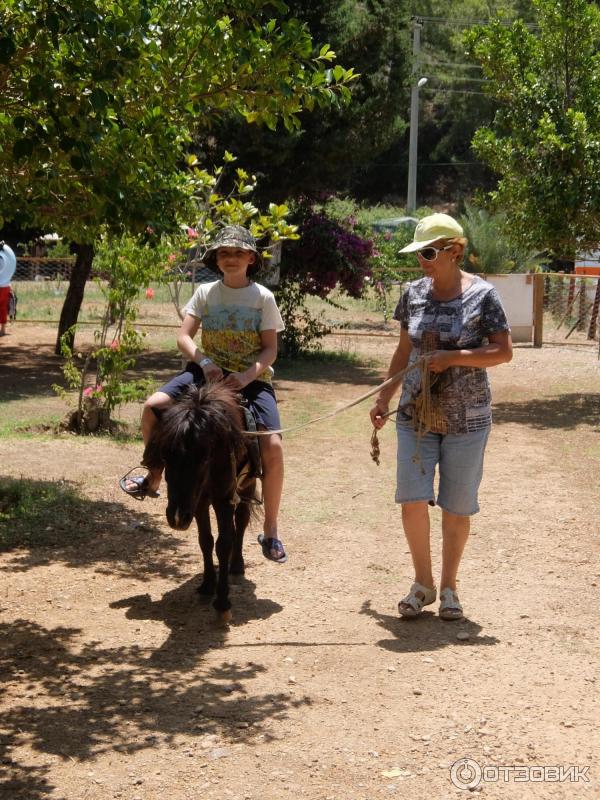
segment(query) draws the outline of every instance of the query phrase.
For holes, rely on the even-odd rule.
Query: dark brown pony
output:
[[[171,406],[164,410],[144,454],[144,464],[149,467],[164,467],[168,494],[166,514],[170,527],[185,531],[195,517],[204,564],[204,576],[198,591],[203,595],[216,595],[213,605],[224,622],[230,618],[229,582],[227,573],[244,574],[244,563],[242,549],[244,533],[251,515],[251,504],[255,502],[256,481],[260,469],[251,438],[245,435],[244,412],[235,393],[219,382],[200,387],[191,387]],[[213,560],[214,540],[208,511],[211,504],[215,513],[218,529],[216,552],[219,566],[218,579]]]

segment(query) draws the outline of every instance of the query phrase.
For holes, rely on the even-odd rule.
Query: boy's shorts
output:
[[[435,506],[434,480],[436,465],[439,465],[439,484],[437,504],[446,511],[459,516],[471,516],[479,511],[478,498],[478,489],[482,478],[484,454],[490,428],[464,434],[439,434],[428,432],[422,436],[417,450],[417,437],[411,420],[404,420],[399,413],[396,424],[398,442],[397,459],[397,476],[396,503],[407,503],[423,501]],[[415,460],[418,451],[420,456]]]
[[[280,418],[275,393],[272,386],[262,381],[253,381],[241,390],[240,394],[245,398],[258,426],[262,426],[267,430],[277,430],[281,428]],[[180,396],[187,387],[191,385],[201,386],[206,383],[203,371],[196,362],[188,362],[184,370],[157,390],[174,399]],[[229,374],[227,370],[223,370],[225,375]]]

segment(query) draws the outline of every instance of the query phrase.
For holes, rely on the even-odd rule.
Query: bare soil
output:
[[[411,565],[394,500],[394,430],[389,424],[381,434],[382,462],[379,468],[369,458],[368,403],[285,439],[287,480],[280,528],[290,557],[286,566],[265,561],[257,544],[258,524],[246,535],[247,576],[232,588],[234,622],[227,630],[216,628],[214,613],[196,594],[200,561],[195,531],[172,532],[165,523],[163,499],[138,503],[119,492],[117,478],[139,461],[141,446],[100,437],[8,434],[2,440],[2,474],[40,484],[62,481],[79,491],[86,512],[74,519],[57,507],[48,526],[58,539],[53,546],[15,548],[1,554],[1,649],[0,796],[30,800],[138,800],[215,798],[221,800],[378,800],[382,798],[447,798],[469,793],[452,784],[451,765],[470,757],[486,771],[476,791],[491,798],[549,798],[600,797],[598,687],[599,530],[600,384],[595,348],[554,346],[536,350],[522,345],[511,363],[491,370],[495,402],[495,424],[489,446],[478,514],[464,558],[459,591],[467,617],[462,623],[443,623],[432,606],[415,621],[400,620],[395,606],[412,581]],[[60,377],[51,328],[16,325],[0,344],[0,389],[5,421],[65,412],[49,387]],[[290,423],[347,403],[376,383],[384,368],[326,362],[279,369],[278,387],[284,421]],[[341,346],[385,364],[394,346],[394,339],[356,337]],[[577,783],[534,771],[525,783],[523,767],[590,766]],[[176,369],[176,356],[153,353],[143,363],[160,377]],[[432,511],[433,562],[440,564],[440,514]],[[140,409],[132,406],[125,417],[135,421]]]

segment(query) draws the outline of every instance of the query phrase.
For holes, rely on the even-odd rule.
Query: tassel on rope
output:
[[[378,437],[378,433],[376,428],[374,428],[371,438],[371,457],[378,467],[380,464],[380,449]]]

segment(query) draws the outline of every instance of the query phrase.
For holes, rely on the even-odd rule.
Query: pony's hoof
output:
[[[227,627],[230,623],[232,619],[232,613],[230,609],[221,611],[217,611],[217,622],[220,627]]]

